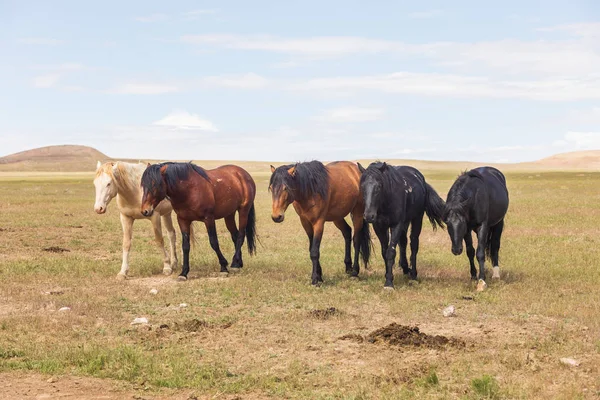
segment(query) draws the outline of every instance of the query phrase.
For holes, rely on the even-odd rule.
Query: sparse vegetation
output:
[[[252,163],[258,189],[257,204],[259,244],[257,257],[246,256],[242,273],[222,278],[203,226],[197,224],[198,244],[192,251],[190,280],[182,284],[162,275],[161,256],[155,248],[149,222],[136,225],[129,280],[122,282],[113,279],[121,263],[121,234],[118,212],[112,203],[106,216],[95,215],[92,175],[0,176],[0,370],[5,378],[35,373],[103,378],[106,386],[116,390],[160,392],[220,396],[343,399],[441,398],[572,398],[598,393],[600,326],[600,238],[600,173],[506,172],[511,198],[500,256],[503,280],[489,283],[489,290],[478,295],[469,279],[467,256],[453,257],[447,233],[425,228],[421,237],[419,285],[409,286],[397,272],[395,292],[383,292],[384,270],[377,244],[371,267],[361,271],[360,280],[348,279],[343,268],[343,240],[338,230],[327,224],[320,254],[325,283],[320,289],[311,287],[306,237],[292,208],[288,209],[286,222],[278,226],[270,220],[270,196],[267,190],[268,169]],[[392,323],[418,327],[421,333],[461,339],[466,345],[437,348],[402,346],[338,339],[346,335],[361,337]],[[423,174],[443,197],[459,171],[424,169]],[[222,250],[230,258],[234,248],[222,221],[217,224]],[[568,369],[559,363],[560,357],[575,357],[582,365]],[[444,318],[441,311],[448,303],[457,306],[455,318]],[[150,325],[130,326],[132,319],[144,316]],[[201,321],[191,329],[184,329],[186,321]],[[70,250],[62,252],[43,251],[54,246]],[[66,305],[71,311],[56,311]]]

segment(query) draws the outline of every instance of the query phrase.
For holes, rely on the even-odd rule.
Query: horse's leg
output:
[[[182,235],[182,248],[183,258],[182,269],[181,273],[178,278],[178,280],[184,281],[186,280],[190,269],[189,261],[190,245],[190,233],[191,225],[192,221],[185,220],[178,217],[178,222]]]
[[[156,212],[151,219],[154,234],[155,238],[155,242],[157,246],[163,254],[163,273],[166,275],[170,275],[172,272],[169,261],[170,261],[168,253],[164,246],[164,239],[162,231],[161,217]]]
[[[120,213],[120,219],[122,227],[123,234],[122,251],[122,266],[117,278],[122,280],[126,278],[128,273],[129,265],[129,260],[128,260],[132,237],[132,227],[135,219]]]
[[[471,230],[468,231],[464,238],[466,250],[467,255],[469,260],[470,266],[471,279],[476,281],[477,277],[477,272],[474,261],[475,255],[475,248],[473,247],[473,243]]]
[[[352,236],[352,229],[344,219],[340,220],[334,221],[334,225],[341,231],[345,242],[345,255],[344,260],[345,266],[345,270],[347,274],[351,274],[352,272],[351,244]],[[356,230],[355,235],[356,237]]]
[[[211,217],[205,219],[205,223],[208,235],[209,235],[209,241],[212,248],[215,252],[218,258],[221,269],[220,271],[224,273],[228,271],[227,266],[228,262],[223,255],[219,247],[218,238],[215,224],[215,220]]]
[[[232,261],[231,268],[235,268],[240,269],[243,265],[241,258],[241,251],[238,251],[238,242],[240,235],[240,231],[239,231],[235,221],[235,213],[224,218],[225,222],[227,228],[230,233],[232,241],[234,245],[235,250],[234,251],[234,255]],[[240,217],[241,219],[241,212]],[[243,230],[242,235],[243,237]]]
[[[359,259],[360,257],[361,239],[362,230],[365,224],[363,212],[359,213],[352,213],[353,230],[354,228],[353,242],[355,254],[354,255],[354,261],[352,269],[351,276],[356,277],[359,275],[360,269]],[[369,244],[367,242],[367,247]],[[367,267],[365,264],[365,268]]]
[[[312,285],[318,285],[323,282],[322,273],[322,269],[320,263],[320,245],[322,238],[324,227],[325,219],[321,219],[313,224],[313,230],[314,234],[310,251],[310,255],[313,266],[312,279]]]
[[[170,257],[170,271],[164,270],[163,272],[168,275],[169,275],[177,268],[178,260],[176,246],[176,232],[174,227],[171,212],[162,217],[162,221],[167,231],[169,239]]]
[[[483,291],[487,286],[485,279],[485,251],[487,247],[488,243],[488,234],[489,228],[485,222],[479,228],[477,232],[478,240],[478,244],[476,252],[476,256],[479,264],[479,279],[477,287],[477,291]]]
[[[393,266],[395,261],[396,253],[396,247],[398,244],[402,231],[405,230],[404,224],[401,222],[396,225],[392,227],[391,231],[389,247],[387,248],[386,257],[386,280],[384,288],[392,289],[394,288],[393,281]]]
[[[380,242],[381,251],[384,264],[386,264],[386,259],[387,251],[389,244],[389,229],[374,222],[373,227],[375,232]]]
[[[414,219],[411,223],[410,243],[411,251],[410,262],[411,266],[410,273],[410,280],[417,280],[417,256],[419,249],[419,239],[422,228],[423,216],[422,217]]]
[[[501,220],[497,225],[492,228],[491,244],[491,248],[490,250],[493,268],[493,272],[492,279],[500,279],[499,256],[499,252],[502,232],[503,230],[504,220]]]
[[[408,243],[407,236],[407,230],[403,230],[400,235],[399,246],[400,244],[400,265],[403,271],[404,276],[405,275],[409,275],[410,272],[409,265],[407,257],[407,247]]]
[[[242,247],[244,243],[245,239],[246,227],[247,227],[250,210],[250,206],[239,210],[239,234],[237,235],[236,248],[234,259],[232,263],[232,268],[243,268]]]

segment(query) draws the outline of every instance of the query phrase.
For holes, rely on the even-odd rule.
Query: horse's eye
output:
[[[287,191],[287,187],[285,186],[283,186],[282,190],[285,191]]]

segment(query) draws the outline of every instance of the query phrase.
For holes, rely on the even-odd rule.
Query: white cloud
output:
[[[17,39],[18,43],[32,45],[54,46],[57,45],[64,43],[62,40],[52,38],[38,37],[30,37],[28,38],[23,38]]]
[[[267,51],[311,57],[327,58],[356,53],[378,53],[386,51],[398,51],[404,49],[406,45],[396,42],[358,37],[339,36],[302,38],[284,38],[266,35],[205,34],[204,34],[202,35],[185,35],[179,39],[185,43],[210,46],[221,46],[226,48],[246,50]]]
[[[408,17],[414,19],[427,19],[437,17],[441,15],[442,15],[443,11],[439,9],[432,9],[434,10],[420,11],[416,12],[412,12],[408,14]]]
[[[258,89],[263,88],[268,85],[268,80],[259,75],[252,73],[246,73],[248,74],[236,75],[232,75],[210,76],[202,79],[200,83],[210,86],[226,87],[244,89]]]
[[[342,123],[365,122],[379,120],[385,112],[385,110],[378,108],[348,107],[341,107],[328,110],[322,114],[313,118],[317,121],[335,123]]]
[[[60,74],[46,74],[48,75],[44,75],[38,76],[33,78],[32,82],[32,86],[36,88],[51,88],[56,86],[60,78]]]
[[[180,129],[190,129],[213,132],[217,132],[218,130],[212,122],[202,118],[196,114],[192,114],[186,111],[181,110],[177,110],[172,112],[165,117],[153,123],[152,125],[170,127]]]
[[[574,110],[570,112],[568,120],[573,123],[578,124],[600,124],[600,107],[591,107],[593,108],[582,110]]]
[[[539,28],[538,31],[545,32],[564,32],[579,36],[586,37],[595,37],[600,36],[600,22],[594,22],[588,23],[582,22],[584,23],[563,24],[551,27]]]
[[[127,83],[107,91],[110,93],[121,94],[132,94],[149,95],[162,94],[176,92],[180,90],[180,88],[174,85],[167,84],[145,83]]]
[[[287,86],[289,90],[326,92],[337,91],[345,92],[352,91],[367,90],[396,93],[468,98],[518,98],[553,101],[567,101],[593,99],[600,99],[600,75],[592,78],[554,79],[531,81],[495,81],[485,77],[474,77],[446,74],[399,72],[383,75],[344,77],[320,78],[293,84]]]
[[[565,134],[563,139],[555,141],[553,144],[556,147],[561,147],[565,150],[568,149],[583,150],[596,149],[600,149],[600,132],[580,132],[570,131]]]
[[[169,17],[165,14],[160,13],[157,13],[149,15],[134,17],[134,21],[135,20],[139,22],[147,22],[145,23],[157,22],[166,20]]]
[[[203,16],[216,14],[218,10],[212,9],[196,9],[198,10],[193,10],[185,12],[182,15],[185,21],[186,20],[196,20]]]

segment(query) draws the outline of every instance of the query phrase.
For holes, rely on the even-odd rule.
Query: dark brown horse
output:
[[[160,201],[166,198],[170,200],[177,217],[182,234],[183,264],[179,280],[186,280],[189,270],[190,232],[192,221],[201,221],[205,223],[211,246],[218,257],[222,272],[228,272],[227,268],[228,262],[220,251],[215,224],[215,220],[223,218],[230,233],[235,246],[235,252],[232,262],[231,268],[242,268],[243,264],[241,250],[245,237],[248,241],[248,250],[251,255],[255,253],[256,238],[254,201],[256,192],[255,182],[247,171],[235,165],[226,165],[208,171],[191,163],[179,163],[167,162],[160,164],[149,165],[143,174],[141,182],[143,193],[141,211],[144,216],[150,216]],[[239,232],[235,222],[236,210],[239,214]]]
[[[281,166],[277,168],[271,166],[272,175],[269,188],[272,193],[272,220],[280,224],[284,219],[284,214],[289,204],[293,205],[308,236],[310,255],[313,267],[312,274],[312,285],[318,285],[323,281],[320,260],[320,245],[326,220],[332,221],[342,233],[345,240],[345,257],[346,273],[357,276],[359,272],[359,254],[361,254],[366,267],[370,256],[371,244],[369,225],[363,222],[364,203],[360,188],[360,173],[356,163],[340,161],[325,165],[318,161],[313,161]],[[354,230],[354,236],[351,228],[344,218],[351,213]],[[353,265],[351,254],[351,240],[354,245],[355,255]]]

